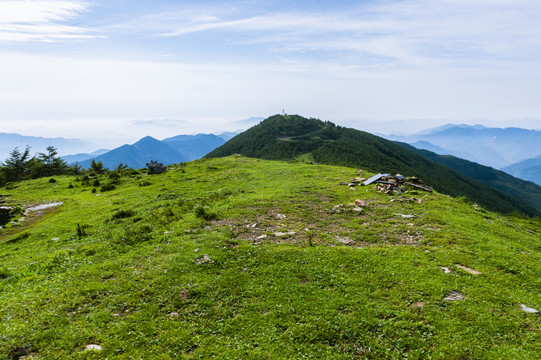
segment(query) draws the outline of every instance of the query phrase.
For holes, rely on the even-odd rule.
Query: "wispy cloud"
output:
[[[51,0],[9,0],[0,2],[0,41],[5,42],[24,42],[28,41],[51,42],[94,38],[103,36],[94,30],[76,25],[66,24],[67,21],[72,21],[78,18],[84,13],[90,10],[91,4],[85,1]]]
[[[436,2],[427,0],[368,2],[351,9],[320,12],[290,11],[286,12],[261,14],[217,11],[218,16],[206,15],[201,22],[195,18],[189,19],[185,15],[163,14],[168,19],[160,24],[161,28],[158,37],[186,37],[199,32],[231,37],[235,43],[267,46],[267,51],[290,53],[315,52],[347,52],[368,63],[373,55],[376,62],[402,63],[408,65],[426,65],[427,61],[443,63],[447,62],[460,63],[462,59],[475,62],[538,57],[541,44],[541,3],[533,0],[505,0],[485,1],[445,0]],[[155,14],[153,19],[159,19],[161,15]]]

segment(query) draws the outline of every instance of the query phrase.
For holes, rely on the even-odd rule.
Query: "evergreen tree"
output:
[[[90,169],[89,169],[92,173],[99,174],[103,174],[107,171],[106,170],[102,161],[95,161],[95,159],[92,159]]]
[[[69,167],[65,161],[61,158],[57,156],[58,154],[57,149],[52,146],[47,146],[47,153],[39,153],[37,156],[36,168],[33,175],[34,178],[41,177],[45,177],[55,175],[61,175],[67,173],[69,169]]]
[[[30,162],[30,147],[27,146],[24,152],[19,151],[18,147],[11,151],[9,159],[8,157],[3,164],[3,171],[5,182],[10,182],[22,180],[24,179],[28,171],[28,166]]]

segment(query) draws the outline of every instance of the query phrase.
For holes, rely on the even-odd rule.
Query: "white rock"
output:
[[[90,344],[85,347],[84,351],[101,351],[102,349],[102,347],[98,345],[94,344]]]
[[[521,304],[520,306],[522,311],[529,313],[539,313],[539,311],[535,309],[525,306],[527,305]]]

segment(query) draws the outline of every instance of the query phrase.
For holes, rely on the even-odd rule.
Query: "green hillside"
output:
[[[439,155],[433,152],[419,149],[407,144],[401,143],[401,145],[405,146],[421,155],[453,169],[459,172],[499,190],[516,197],[534,206],[537,210],[541,211],[541,187],[532,182],[523,180],[512,176],[502,171],[449,155]]]
[[[535,219],[497,214],[462,199],[411,189],[399,195],[387,195],[371,186],[350,188],[339,184],[354,177],[373,175],[345,167],[253,159],[238,155],[174,165],[166,173],[146,176],[145,171],[122,170],[89,177],[60,176],[14,183],[0,190],[0,207],[11,207],[17,216],[0,230],[0,359],[405,359],[538,359],[541,355],[541,316],[533,311],[541,309],[541,223]],[[322,131],[320,141],[330,141]]]
[[[316,119],[309,119],[296,115],[275,115],[235,137],[222,146],[207,154],[207,158],[227,156],[235,154],[251,157],[273,160],[309,159],[318,163],[357,167],[376,172],[409,174],[420,178],[440,192],[457,197],[464,196],[494,211],[505,213],[517,212],[533,216],[539,216],[541,212],[526,202],[482,183],[416,153],[398,144],[358,130],[337,126],[330,122],[326,122]]]

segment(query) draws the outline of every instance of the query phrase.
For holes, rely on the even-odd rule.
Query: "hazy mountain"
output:
[[[45,152],[47,147],[51,146],[55,147],[60,155],[78,153],[89,151],[93,150],[93,144],[79,139],[53,138],[49,138],[29,136],[24,136],[19,134],[7,133],[0,133],[0,162],[1,162],[8,158],[11,151],[17,146],[22,152],[27,146],[31,146],[31,155],[41,152]]]
[[[273,160],[313,159],[317,163],[341,165],[364,168],[376,172],[400,173],[406,176],[417,176],[440,192],[454,196],[465,196],[484,205],[488,208],[505,213],[516,211],[532,215],[541,214],[538,210],[524,201],[489,186],[425,157],[406,147],[362,131],[342,127],[316,119],[309,119],[296,115],[275,115],[235,137],[225,144],[208,154],[207,157],[221,157],[237,153],[245,156]]]
[[[529,130],[517,128],[488,128],[481,125],[446,125],[438,128],[426,130],[413,135],[404,136],[394,135],[383,135],[386,139],[408,143],[412,145],[421,141],[427,142],[446,150],[448,154],[458,156],[465,159],[496,168],[501,168],[523,160],[532,158],[541,155],[541,131]],[[442,154],[442,150],[434,152]]]
[[[237,135],[243,131],[240,131],[236,132],[224,132],[216,135],[218,136],[225,140],[226,142]]]
[[[105,149],[101,149],[90,153],[78,153],[80,154],[62,156],[62,159],[68,163],[69,164],[77,162],[81,162],[90,159],[94,158],[107,152],[111,150]]]
[[[521,162],[504,167],[502,170],[514,176],[518,177],[522,179],[531,181],[541,186],[541,156],[538,157],[530,159],[525,160]]]
[[[541,186],[530,181],[526,181],[510,175],[506,172],[465,160],[449,155],[439,155],[433,152],[416,148],[407,144],[402,144],[405,146],[430,159],[447,166],[463,174],[497,189],[523,200],[541,211]],[[537,168],[541,175],[541,157],[537,159],[539,167]]]
[[[136,169],[145,167],[147,162],[151,160],[155,160],[166,165],[187,161],[188,160],[172,148],[166,143],[148,136],[141,139],[135,143],[130,145],[126,144],[94,158],[97,161],[103,162],[104,166],[112,170],[121,163]],[[84,168],[88,168],[91,163],[91,159],[77,163]]]
[[[103,162],[105,167],[112,169],[122,163],[136,169],[145,167],[147,162],[154,160],[163,163],[167,165],[199,159],[209,152],[224,144],[225,140],[217,135],[209,134],[199,134],[195,135],[180,135],[165,139],[161,141],[148,136],[131,145],[127,144],[97,156],[85,157],[89,154],[78,154],[85,159],[77,161],[79,165],[84,168],[88,168],[90,166],[92,159]]]
[[[197,135],[180,135],[162,140],[165,143],[184,157],[188,161],[201,158],[208,153],[226,142],[223,138],[213,134],[199,134]]]

